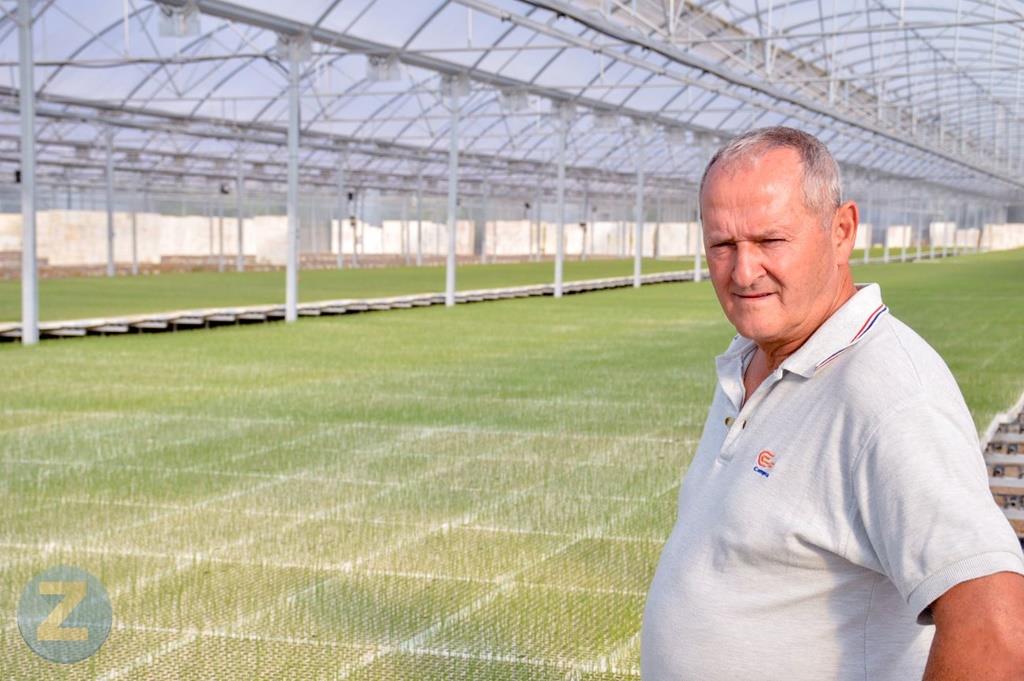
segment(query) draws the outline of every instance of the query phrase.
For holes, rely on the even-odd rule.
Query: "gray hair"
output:
[[[732,138],[712,156],[704,171],[700,184],[698,197],[702,196],[710,171],[716,164],[724,165],[759,156],[768,151],[779,148],[791,148],[799,154],[803,172],[803,188],[805,204],[808,209],[821,215],[824,228],[828,229],[833,213],[842,204],[842,190],[839,166],[826,146],[814,136],[794,128],[779,126],[773,126],[751,130]]]

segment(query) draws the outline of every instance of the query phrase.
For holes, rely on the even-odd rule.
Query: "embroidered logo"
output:
[[[761,450],[757,456],[757,463],[753,468],[754,471],[767,478],[770,476],[770,471],[774,466],[776,454],[768,450]]]

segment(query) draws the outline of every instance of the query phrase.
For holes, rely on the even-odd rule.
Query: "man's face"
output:
[[[839,251],[830,231],[822,228],[822,216],[805,205],[801,162],[795,149],[772,149],[751,159],[712,169],[701,198],[704,239],[711,279],[724,313],[740,334],[762,345],[780,345],[803,340],[815,330],[831,311],[839,285],[836,264]]]

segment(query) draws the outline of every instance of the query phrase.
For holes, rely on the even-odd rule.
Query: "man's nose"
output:
[[[733,282],[739,288],[748,290],[764,273],[762,255],[759,248],[754,244],[746,242],[740,242],[736,244],[735,258],[733,270]]]

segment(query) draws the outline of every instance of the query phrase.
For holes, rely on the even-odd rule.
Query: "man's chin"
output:
[[[736,331],[742,336],[752,340],[759,344],[768,343],[778,337],[778,330],[772,325],[767,325],[762,323],[758,323],[745,319],[739,319],[735,320],[731,320]]]

